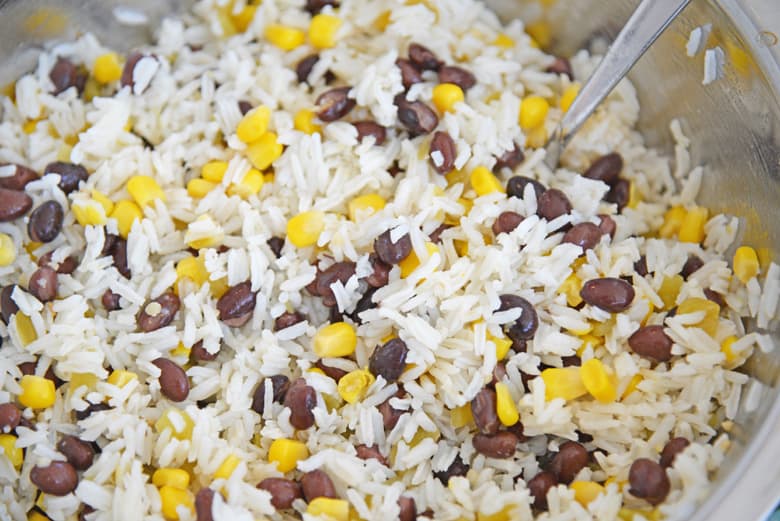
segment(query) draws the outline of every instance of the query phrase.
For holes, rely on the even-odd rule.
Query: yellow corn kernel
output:
[[[210,279],[209,283],[212,296],[217,299],[226,293],[229,288],[227,281],[227,277],[223,277],[215,281]]]
[[[362,399],[370,386],[374,383],[375,379],[373,375],[366,368],[352,371],[341,378],[338,383],[338,392],[342,399],[348,403],[353,404]]]
[[[638,189],[635,183],[631,182],[629,185],[629,196],[628,201],[626,205],[629,208],[635,209],[642,200],[641,194]]]
[[[351,200],[348,204],[348,211],[350,220],[357,221],[360,215],[370,215],[383,209],[386,204],[386,200],[378,194],[374,193],[363,195]],[[371,212],[366,212],[369,208]]]
[[[134,222],[143,218],[143,213],[140,207],[135,202],[128,200],[121,200],[116,203],[109,217],[116,219],[119,233],[123,238],[127,238],[132,228]]]
[[[658,294],[664,303],[664,309],[671,309],[675,304],[680,290],[684,281],[683,277],[678,274],[670,277],[665,276],[659,289]]]
[[[586,348],[590,346],[595,349],[599,345],[603,344],[603,340],[599,337],[589,333],[583,334],[585,335],[580,335],[582,342],[581,346],[577,350],[577,356],[582,356]]]
[[[302,30],[278,24],[269,24],[265,29],[265,38],[271,43],[282,50],[289,51],[301,46],[305,41],[305,34]]]
[[[201,178],[194,178],[188,182],[187,187],[187,191],[189,196],[193,198],[203,198],[215,188],[217,184],[206,180]]]
[[[733,270],[738,279],[745,284],[759,273],[759,261],[755,249],[747,246],[742,246],[737,249],[733,258]]]
[[[28,375],[24,375],[20,382],[21,392],[18,398],[20,403],[24,406],[36,409],[42,409],[50,407],[55,403],[56,397],[56,390],[53,381],[40,376]]]
[[[373,22],[372,24],[378,31],[383,32],[385,31],[391,20],[391,10],[386,10],[381,13]]]
[[[262,171],[268,169],[274,161],[275,161],[282,155],[284,148],[282,144],[278,142],[276,133],[268,131],[257,140],[253,142],[247,147],[246,152],[247,157],[255,169]]]
[[[243,142],[248,144],[259,140],[267,131],[271,116],[271,111],[269,107],[262,105],[253,109],[246,113],[238,124],[236,131],[237,137]],[[217,182],[213,179],[206,179]]]
[[[182,490],[186,490],[189,485],[190,480],[190,476],[188,472],[179,468],[159,468],[152,474],[152,481],[155,486],[159,488],[166,486]]]
[[[440,112],[453,112],[457,103],[464,101],[465,95],[462,89],[457,85],[449,83],[442,83],[437,85],[433,88],[432,99],[434,104]]]
[[[0,434],[0,447],[3,451],[5,457],[9,459],[10,463],[16,468],[20,468],[23,462],[24,455],[22,449],[16,446],[17,437],[11,434]]]
[[[313,111],[306,109],[301,109],[294,115],[294,128],[299,131],[303,132],[310,135],[316,133],[321,132],[322,129],[320,125],[313,122],[316,116]]]
[[[218,468],[214,474],[214,479],[227,479],[231,476],[233,472],[238,466],[241,460],[238,456],[231,454],[225,458]]]
[[[526,26],[526,33],[534,39],[537,44],[543,48],[550,46],[552,34],[549,24],[544,21],[539,21],[537,22],[531,23]]]
[[[184,239],[188,246],[195,249],[209,248],[219,245],[224,238],[224,232],[221,226],[208,214],[204,214],[188,224]]]
[[[576,307],[582,303],[582,299],[580,295],[580,291],[582,288],[582,282],[576,274],[572,273],[563,283],[559,288],[558,291],[566,295],[567,304],[572,307]]]
[[[400,269],[400,274],[403,279],[407,277],[420,266],[420,261],[415,252],[413,250],[409,255],[398,264]],[[429,256],[440,252],[440,250],[436,244],[429,242],[426,245],[426,249],[429,255]]]
[[[245,32],[255,17],[257,6],[253,5],[247,5],[237,14],[231,16],[231,20],[236,30],[241,32]]]
[[[27,516],[27,521],[50,521],[49,517],[36,510],[31,510]],[[37,502],[36,500],[36,504],[42,501],[41,498],[43,498],[45,494],[41,493]]]
[[[245,199],[260,192],[264,183],[263,173],[253,168],[247,172],[239,183],[233,184],[228,188],[227,193],[230,196],[237,195],[242,198]]]
[[[136,202],[139,207],[143,207],[158,199],[165,201],[166,197],[159,185],[151,176],[132,176],[127,183],[127,190]]]
[[[104,211],[106,215],[110,215],[114,208],[114,203],[107,196],[102,193],[98,191],[93,189],[90,193],[92,199],[102,206]]]
[[[107,215],[103,206],[99,202],[92,200],[75,200],[71,206],[71,208],[78,223],[83,226],[90,226],[103,225],[106,221]]]
[[[465,403],[467,404],[455,408],[450,411],[450,415],[451,423],[454,428],[459,428],[473,423],[473,415],[471,409],[470,403]]]
[[[718,304],[707,299],[706,298],[688,298],[679,305],[677,311],[677,316],[700,311],[705,311],[705,316],[701,321],[694,325],[702,329],[711,336],[714,336],[717,330],[720,308]]]
[[[228,168],[228,162],[224,161],[210,161],[201,167],[201,177],[206,181],[217,184],[221,182]]]
[[[56,158],[58,161],[62,161],[66,162],[70,161],[72,150],[72,146],[66,144],[62,144],[58,150]]]
[[[627,397],[636,390],[638,385],[642,382],[644,378],[639,374],[635,374],[629,382],[621,396],[621,400]]]
[[[107,380],[108,384],[114,385],[118,387],[123,387],[129,383],[129,382],[138,378],[137,374],[124,370],[119,369],[112,371]]]
[[[471,184],[478,196],[482,196],[496,192],[505,193],[505,188],[496,176],[489,170],[485,167],[479,166],[472,171],[470,177]]]
[[[111,52],[101,55],[96,58],[93,65],[93,74],[96,80],[102,84],[109,83],[120,80],[122,73],[122,68],[119,57],[116,53]]]
[[[299,214],[291,218],[287,224],[287,236],[291,243],[298,247],[305,247],[312,246],[316,244],[320,234],[324,228],[324,213],[322,212],[311,210]]]
[[[349,521],[349,505],[348,501],[341,499],[335,499],[324,497],[318,497],[309,502],[306,513],[312,516],[319,517],[323,517],[335,521]]]
[[[600,495],[605,493],[606,489],[598,483],[590,481],[575,481],[570,484],[570,488],[574,491],[575,500],[585,507]]]
[[[194,503],[192,495],[189,491],[176,488],[169,486],[162,486],[159,491],[161,502],[161,510],[164,517],[169,520],[174,521],[181,519],[177,509],[182,506],[194,513]]]
[[[191,348],[186,347],[182,342],[179,342],[175,348],[170,351],[170,354],[175,357],[183,357],[188,358],[191,352]]]
[[[513,39],[504,33],[500,33],[493,42],[493,45],[506,49],[514,47],[515,43]]]
[[[678,239],[682,242],[701,243],[704,238],[704,228],[708,218],[708,212],[707,208],[701,207],[694,207],[686,213],[685,217],[682,222],[678,234]]]
[[[583,385],[590,394],[599,401],[603,403],[609,403],[615,401],[617,394],[616,386],[612,375],[608,373],[606,368],[600,360],[593,358],[583,363],[580,369],[580,375]]]
[[[453,240],[453,245],[459,257],[467,257],[469,252],[469,245],[467,241],[461,240]]]
[[[505,358],[509,351],[512,345],[512,340],[505,337],[496,337],[488,332],[486,336],[488,341],[493,342],[496,347],[496,356],[497,360],[501,360]]]
[[[547,100],[540,96],[531,95],[522,100],[519,115],[519,123],[522,129],[528,131],[536,129],[542,126],[545,121],[549,108],[549,104]]]
[[[564,113],[568,111],[577,96],[578,96],[580,88],[579,84],[572,84],[567,87],[563,92],[560,99],[559,104],[560,108]]]
[[[36,331],[29,316],[21,312],[17,312],[13,317],[14,324],[21,343],[25,346],[37,340],[38,336]]]
[[[548,139],[548,132],[544,126],[541,126],[526,132],[526,146],[529,148],[540,148],[544,147]]]
[[[662,238],[670,238],[677,235],[686,216],[687,212],[683,206],[674,206],[665,213],[663,223],[659,231],[659,236]]]
[[[73,391],[83,386],[91,389],[95,386],[98,381],[98,377],[93,374],[89,373],[73,373],[68,381],[69,385],[69,390]]]
[[[738,339],[737,337],[732,335],[723,340],[720,350],[725,356],[725,365],[729,368],[734,368],[741,364],[744,360],[743,352],[734,352],[731,347]]]
[[[545,399],[549,401],[556,398],[562,398],[565,400],[572,400],[584,395],[588,392],[583,383],[578,367],[566,367],[564,368],[549,368],[542,371],[541,376],[545,384]]]
[[[318,357],[323,358],[331,358],[348,356],[354,353],[357,345],[357,337],[355,327],[345,322],[335,322],[320,329],[315,335],[312,341],[313,350]]]
[[[0,232],[0,266],[8,266],[14,262],[16,258],[16,248],[12,238],[8,235]]]
[[[199,257],[187,257],[178,262],[176,266],[177,282],[185,278],[189,279],[199,286],[207,282],[209,278],[209,274],[205,267],[203,260]]]
[[[308,458],[309,454],[308,449],[304,443],[296,440],[280,438],[273,441],[269,449],[268,456],[269,463],[276,463],[279,471],[284,473],[295,469],[299,460]]]
[[[515,424],[519,421],[519,413],[516,405],[509,391],[508,387],[505,383],[497,382],[495,385],[496,398],[497,402],[497,414],[502,424],[506,426],[511,426]]]
[[[314,373],[324,376],[328,376],[327,375],[323,370],[318,367],[312,367],[308,369],[307,372]]]
[[[29,120],[23,124],[22,128],[24,133],[27,134],[31,134],[35,132],[37,125],[37,124],[39,120],[35,119],[31,120]]]
[[[310,42],[314,47],[322,49],[334,47],[336,42],[336,34],[343,23],[338,17],[326,14],[317,14],[312,18],[308,33]]]
[[[170,431],[172,437],[180,440],[191,439],[194,423],[190,416],[184,411],[172,408],[165,411],[155,423],[155,430],[160,434],[168,430]]]

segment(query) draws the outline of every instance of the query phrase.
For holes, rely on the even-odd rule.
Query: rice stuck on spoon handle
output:
[[[631,69],[639,59],[689,3],[691,0],[643,0],[621,31],[564,116],[547,144],[545,163],[552,169],[556,168],[562,152],[572,137],[594,111]]]

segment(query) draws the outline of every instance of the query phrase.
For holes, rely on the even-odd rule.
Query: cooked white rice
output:
[[[109,51],[90,35],[45,49],[35,70],[17,80],[12,97],[0,97],[0,163],[21,163],[39,172],[58,158],[85,166],[91,176],[67,197],[52,174],[26,185],[35,207],[50,198],[67,207],[99,190],[115,202],[129,197],[125,183],[135,175],[152,176],[167,199],[146,207],[128,237],[128,280],[101,253],[106,233],[117,233],[117,222],[84,227],[67,210],[62,231],[52,243],[33,244],[26,232],[27,217],[0,226],[15,244],[16,261],[0,269],[1,284],[26,286],[40,256],[52,251],[54,262],[75,254],[81,261],[72,275],[60,275],[57,300],[44,304],[20,288],[11,296],[38,336],[26,345],[16,320],[0,327],[4,343],[0,360],[0,403],[19,401],[22,362],[34,362],[37,376],[51,368],[62,381],[54,406],[22,413],[36,428],[17,427],[15,444],[26,451],[20,468],[0,454],[0,519],[25,520],[33,507],[55,521],[75,519],[84,504],[94,508],[86,520],[163,519],[161,498],[150,477],[158,467],[185,468],[191,475],[189,494],[209,486],[217,492],[212,511],[215,520],[315,518],[301,499],[287,512],[275,512],[268,493],[255,487],[263,478],[283,475],[268,460],[269,445],[277,438],[301,439],[311,452],[287,478],[315,469],[325,469],[356,519],[396,519],[400,495],[414,498],[417,510],[437,519],[609,519],[657,515],[647,503],[629,494],[628,470],[637,457],[656,459],[668,439],[681,435],[692,442],[667,471],[672,491],[656,511],[668,519],[684,519],[707,494],[709,480],[730,445],[720,423],[735,417],[747,376],[734,370],[756,349],[773,349],[769,335],[745,332],[744,318],[764,329],[776,315],[780,270],[772,263],[764,278],[743,284],[730,268],[739,222],[734,216],[712,215],[701,244],[658,237],[667,210],[674,205],[692,209],[704,171],[690,164],[687,139],[676,121],[670,127],[677,144],[674,159],[646,147],[635,127],[640,109],[633,85],[623,80],[572,142],[556,172],[546,168],[538,134],[550,134],[563,114],[557,102],[572,82],[566,76],[544,72],[553,59],[535,46],[519,20],[502,27],[496,16],[475,0],[343,0],[340,7],[324,9],[342,20],[335,47],[322,51],[309,79],[314,88],[296,82],[295,64],[314,50],[308,42],[289,52],[269,44],[264,27],[275,22],[306,30],[311,20],[299,1],[263,0],[246,31],[225,35],[225,22],[244,8],[244,1],[200,0],[190,15],[165,21],[133,73],[134,88],[88,83],[89,102],[72,88],[54,97],[49,72],[59,55],[91,69],[96,58]],[[521,199],[497,193],[477,197],[469,181],[450,183],[428,163],[428,135],[411,139],[398,122],[394,96],[404,91],[396,61],[413,41],[427,45],[442,60],[472,70],[478,81],[454,111],[441,116],[438,128],[451,134],[457,147],[456,169],[468,173],[479,166],[489,167],[517,142],[527,158],[514,172],[565,192],[575,210],[551,223],[536,216],[537,200],[532,188]],[[407,342],[409,365],[399,381],[407,393],[390,404],[407,412],[388,433],[377,408],[399,389],[379,379],[355,405],[343,402],[334,380],[314,370],[313,334],[328,321],[328,309],[305,289],[320,269],[342,259],[357,263],[357,275],[332,287],[339,311],[352,312],[365,289],[374,238],[391,227],[397,237],[409,232],[420,266],[404,279],[394,267],[388,284],[375,292],[376,307],[362,313],[355,356],[328,361],[345,372],[366,367],[374,348],[391,334]],[[515,312],[494,313],[502,293],[522,295],[537,309],[540,324],[526,352],[507,355],[505,379],[528,437],[509,460],[487,458],[473,449],[474,423],[454,429],[450,410],[466,405],[490,381],[497,359],[486,333],[501,336],[501,325],[518,319]],[[536,377],[525,391],[521,373],[539,375],[541,365],[559,367],[585,344],[584,330],[600,340],[578,352],[583,361],[596,357],[614,372],[619,397],[640,376],[635,391],[606,405],[590,397],[545,400],[545,382]],[[576,440],[579,432],[592,435],[593,462],[576,479],[606,484],[604,493],[584,507],[565,484],[550,489],[547,512],[534,512],[526,483],[567,438]],[[245,199],[225,193],[252,168],[236,134],[241,100],[272,109],[271,128],[285,148],[260,192]],[[39,494],[29,477],[34,466],[65,459],[55,448],[61,434],[75,434],[102,447],[73,493],[60,497]],[[263,417],[250,410],[253,391],[276,374],[303,378],[317,391],[316,426],[297,432],[290,423],[290,410],[266,397]],[[574,272],[580,281],[603,277],[632,277],[636,296],[630,309],[615,315],[591,306],[571,307],[560,287]],[[726,300],[713,338],[699,327],[701,312],[668,316],[660,288],[695,253],[705,264],[681,285],[675,304],[713,289]],[[302,108],[312,110],[330,69],[358,104],[343,121],[322,124],[322,133],[307,134],[294,129],[294,116]],[[580,176],[597,157],[618,151],[636,195],[623,211],[602,200],[608,186]],[[214,288],[250,280],[258,300],[249,323],[237,329],[220,323]],[[285,237],[288,219],[311,208],[326,213],[316,247],[297,248],[288,242],[278,260],[265,242],[273,236]],[[626,340],[641,324],[663,324],[674,342],[672,362],[655,365],[631,351]],[[598,220],[597,214],[612,215],[617,231],[583,256],[580,247],[561,243],[560,226]],[[137,330],[136,313],[172,286],[178,290],[182,306],[171,325],[146,334]],[[166,356],[185,367],[192,387],[185,402],[174,404],[161,395],[155,358]],[[215,237],[220,245],[200,250],[212,285],[177,281],[176,263],[189,256],[188,242]],[[529,138],[517,123],[522,99],[533,94],[552,102],[542,129]],[[223,181],[203,198],[192,198],[185,187],[208,161],[229,161]],[[350,199],[375,192],[388,201],[383,210],[353,221],[346,216]],[[191,438],[178,440],[154,424],[170,408],[194,422]],[[367,118],[389,128],[386,143],[358,142],[352,122]],[[527,216],[514,232],[494,237],[489,228],[504,210]],[[406,98],[430,103],[437,76],[427,72]],[[458,455],[472,470],[445,485],[432,474],[447,469]],[[585,79],[599,59],[582,50],[571,61],[577,81]],[[277,333],[273,320],[289,309],[303,313],[307,320]],[[356,457],[357,444],[376,445],[390,466]],[[429,255],[425,242],[444,219],[455,225],[442,234],[438,252]],[[188,363],[187,350],[199,341],[217,359]],[[106,382],[110,370],[128,370],[138,377],[121,388]],[[121,296],[121,309],[106,313],[100,298],[108,288]],[[226,480],[212,476],[230,454],[241,462]],[[72,413],[102,401],[112,407],[78,422]],[[97,384],[75,388],[68,382],[76,375],[94,375]],[[732,335],[735,360],[727,361],[720,344]],[[633,265],[644,255],[649,275],[641,277]],[[133,12],[118,12],[124,23],[139,23]],[[194,510],[178,508],[180,520],[195,519]],[[395,178],[389,172],[397,161],[403,172]],[[714,74],[708,49],[707,78]],[[511,44],[494,44],[501,33]]]

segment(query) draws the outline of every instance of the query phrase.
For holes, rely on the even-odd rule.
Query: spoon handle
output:
[[[547,164],[557,163],[559,154],[574,134],[652,44],[691,0],[643,0],[612,44],[607,53],[585,84],[558,126],[548,146]]]

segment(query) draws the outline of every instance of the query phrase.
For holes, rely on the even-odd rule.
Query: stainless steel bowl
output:
[[[692,162],[706,166],[701,202],[718,211],[742,217],[743,240],[764,252],[767,258],[777,259],[780,246],[780,0],[695,0],[630,74],[642,103],[640,126],[650,145],[673,152],[668,127],[671,118],[679,118],[692,141]],[[743,406],[731,433],[734,447],[715,478],[715,490],[691,518],[695,520],[757,520],[765,518],[780,498],[780,347],[773,353],[755,355],[743,369],[753,377],[743,396]],[[148,40],[162,16],[189,6],[190,0],[0,0],[0,86],[29,69],[42,42],[92,30],[104,42],[123,50]],[[505,20],[523,14],[527,21],[543,20],[552,27],[551,51],[565,55],[615,35],[639,0],[486,0]],[[703,57],[687,58],[684,45],[692,28],[712,23],[713,41],[725,51],[727,60],[724,77],[712,84],[703,87]],[[146,23],[122,24],[117,20],[115,8],[127,5],[146,17]],[[780,338],[776,325],[771,329],[777,342]],[[747,403],[746,396],[756,396],[755,404]]]

